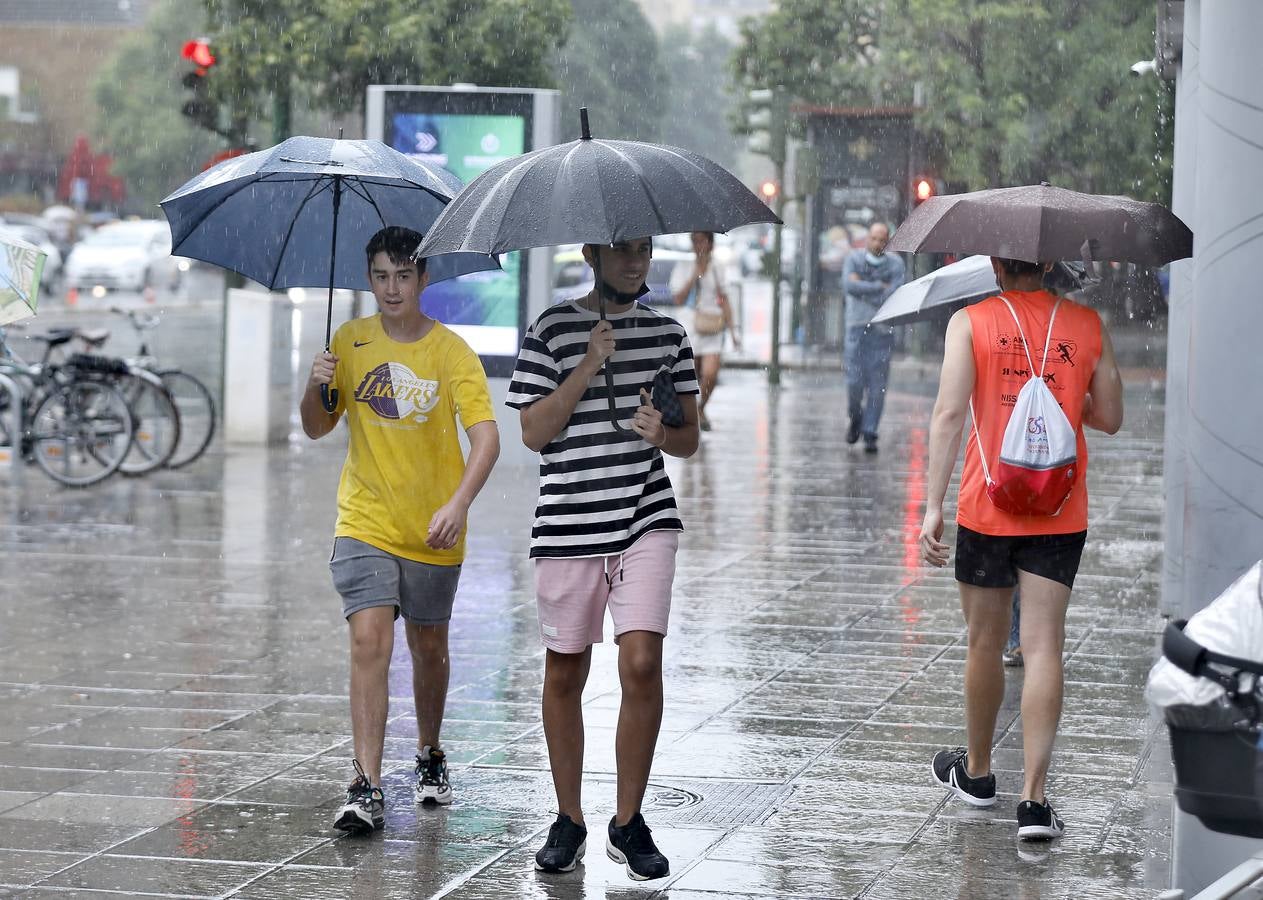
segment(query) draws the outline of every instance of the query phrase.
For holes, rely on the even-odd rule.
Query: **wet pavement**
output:
[[[387,828],[369,839],[340,836],[329,825],[351,773],[345,628],[327,570],[341,438],[271,448],[216,448],[190,469],[72,491],[53,486],[32,468],[0,491],[0,895],[56,896],[585,898],[1150,898],[1168,883],[1172,777],[1165,732],[1140,696],[1162,622],[1156,611],[1161,547],[1162,373],[1129,371],[1128,420],[1118,437],[1092,436],[1090,538],[1068,620],[1066,708],[1048,789],[1069,829],[1052,847],[1018,845],[1014,813],[1021,761],[1020,670],[1011,670],[995,756],[1001,803],[984,811],[950,800],[929,779],[931,753],[962,742],[963,629],[951,575],[919,566],[914,536],[922,515],[931,385],[899,367],[876,456],[844,445],[844,393],[838,371],[790,372],[775,393],[758,371],[728,371],[710,410],[715,425],[695,459],[668,464],[685,520],[665,667],[666,709],[645,815],[673,868],[669,879],[636,884],[604,856],[600,830],[614,808],[613,737],[619,698],[613,644],[597,648],[586,698],[585,809],[594,834],[585,863],[568,876],[537,875],[531,861],[552,820],[553,799],[538,709],[543,667],[526,552],[536,484],[533,467],[500,465],[477,504],[452,629],[452,684],[444,735],[457,800],[448,810],[416,808],[409,789],[415,739],[408,654],[395,654],[386,762]]]

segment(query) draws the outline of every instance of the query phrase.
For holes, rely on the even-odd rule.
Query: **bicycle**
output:
[[[180,468],[193,462],[205,452],[214,437],[217,421],[217,415],[213,395],[205,384],[192,375],[176,367],[160,367],[148,347],[145,334],[162,323],[158,316],[112,306],[111,312],[127,318],[138,338],[139,347],[137,356],[125,358],[128,363],[151,371],[160,377],[175,403],[180,421],[180,436],[174,453],[165,463],[168,468]],[[91,332],[80,332],[81,339],[94,348],[99,348],[108,340],[110,333],[106,328]]]
[[[67,486],[85,487],[99,482],[117,471],[132,445],[135,432],[135,420],[125,397],[115,388],[72,363],[54,364],[45,361],[30,366],[15,356],[7,345],[4,328],[0,328],[0,374],[7,376],[14,389],[0,386],[0,411],[11,412],[16,404],[17,425],[11,428],[0,415],[0,439],[27,460],[34,460],[48,476]],[[73,332],[63,330],[44,337],[51,347],[72,340]]]

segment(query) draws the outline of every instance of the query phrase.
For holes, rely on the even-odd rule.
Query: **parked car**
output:
[[[62,255],[48,231],[36,225],[14,221],[8,216],[0,220],[0,234],[7,233],[38,247],[46,256],[41,282],[42,292],[55,290],[63,269]]]
[[[107,224],[95,230],[74,247],[65,265],[66,287],[71,288],[85,288],[98,287],[140,291],[147,287],[167,287],[174,290],[179,284],[182,272],[187,270],[189,261],[171,256],[170,232],[166,223],[158,220],[135,220]]]
[[[592,271],[583,258],[580,248],[561,250],[554,255],[553,303],[557,303],[580,297],[592,289],[593,284]],[[693,253],[655,246],[646,280],[650,293],[642,297],[642,302],[653,305],[673,305],[669,284],[673,267],[682,260],[693,261]]]

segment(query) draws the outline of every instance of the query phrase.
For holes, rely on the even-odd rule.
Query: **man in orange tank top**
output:
[[[978,431],[970,430],[960,488],[955,570],[968,637],[964,687],[967,747],[939,751],[932,762],[933,779],[973,806],[990,806],[996,803],[996,782],[990,766],[995,724],[1004,693],[1002,654],[1010,628],[1012,588],[1020,584],[1022,606],[1020,642],[1025,665],[1022,697],[1024,780],[1016,812],[1020,839],[1040,841],[1062,836],[1064,825],[1044,793],[1063,697],[1062,659],[1066,610],[1085,541],[1087,524],[1086,448],[1083,426],[1115,434],[1123,420],[1122,386],[1110,339],[1094,310],[1050,294],[1041,284],[1050,265],[995,258],[991,261],[1005,300],[995,296],[956,313],[948,324],[939,390],[930,429],[927,505],[919,539],[923,560],[939,568],[948,564],[950,547],[943,540],[943,505],[972,399]],[[980,451],[994,468],[1005,428],[1021,386],[1040,374],[1077,432],[1077,477],[1073,488],[1057,515],[1016,515],[996,508],[988,495]]]

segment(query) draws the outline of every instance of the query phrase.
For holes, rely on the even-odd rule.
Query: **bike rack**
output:
[[[23,396],[21,386],[6,374],[0,373],[0,387],[6,390],[11,398],[8,410],[0,412],[0,416],[8,417],[6,432],[12,436],[12,446],[0,445],[0,469],[6,462],[15,480],[22,467],[21,446]],[[6,451],[8,455],[7,461],[4,457]]]

